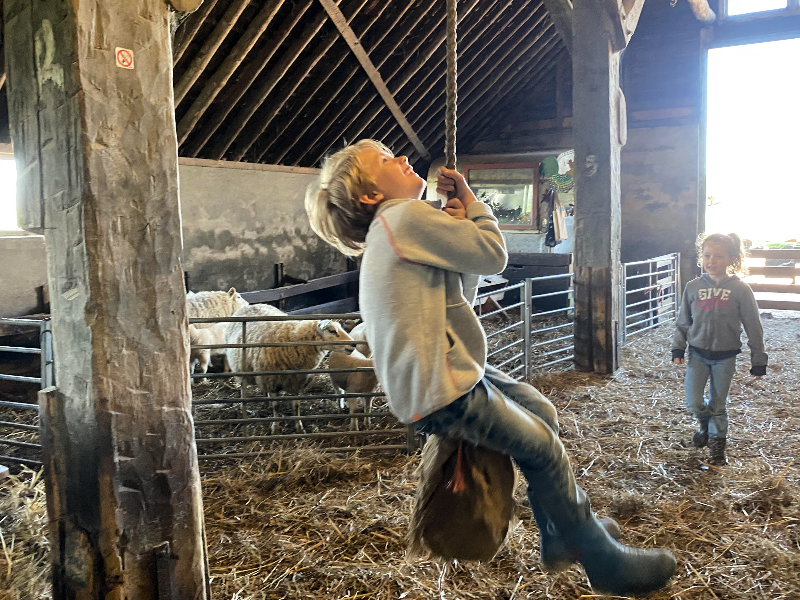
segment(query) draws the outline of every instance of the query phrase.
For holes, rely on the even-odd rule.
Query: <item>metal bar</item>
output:
[[[39,427],[36,425],[32,425],[10,422],[4,421],[0,421],[0,427],[5,427],[22,430],[29,431],[37,431],[38,433]]]
[[[0,352],[10,352],[24,354],[41,354],[41,349],[37,348],[20,347],[8,346],[0,346]]]
[[[538,333],[542,332],[551,331],[567,327],[572,327],[574,323],[570,322],[566,323],[550,327],[533,330],[532,329],[531,333]]]
[[[631,328],[641,324],[644,323],[648,322],[652,320],[651,318],[647,318],[649,319],[644,319],[627,325],[628,328]],[[664,313],[659,313],[658,317],[665,317],[665,319],[667,315],[673,314],[675,313],[674,309],[669,311],[665,311]],[[669,320],[671,319],[666,319]]]
[[[41,450],[41,445],[22,441],[6,439],[0,439],[0,445],[8,445],[13,446],[35,450]]]
[[[40,323],[43,319],[29,319],[7,318],[0,318],[0,324],[3,324],[19,326],[24,326],[39,327]]]
[[[35,377],[18,376],[10,375],[0,374],[0,380],[4,380],[13,381],[33,383],[41,384],[42,381],[41,378]]]
[[[488,358],[492,357],[517,345],[524,342],[520,339],[513,341],[506,345],[494,350],[486,356]]]
[[[569,336],[564,336],[536,343],[531,346],[536,347],[545,346],[556,342],[574,338],[574,335],[567,335]]]
[[[344,420],[352,418],[380,417],[391,416],[391,413],[385,412],[376,412],[343,413],[339,413],[322,415],[303,415],[299,417],[295,415],[290,415],[274,417],[260,417],[228,419],[195,420],[195,426],[230,425],[270,423],[288,420]]]
[[[660,270],[649,273],[627,276],[624,278],[627,280],[631,280],[644,277],[648,277],[652,275],[659,275],[661,279],[667,278],[662,276],[668,276],[675,273],[676,271],[674,268],[666,270]]]
[[[497,290],[481,293],[476,296],[476,300],[484,298],[500,293],[504,293],[524,286],[524,282],[521,283],[496,289]]]
[[[549,297],[558,295],[569,294],[573,291],[570,287],[570,289],[559,291],[549,293],[534,295],[533,294],[532,299]]]
[[[341,452],[364,451],[377,451],[400,450],[407,451],[408,445],[381,445],[379,446],[361,446],[339,447],[315,447],[315,451],[322,452]],[[239,458],[246,458],[259,456],[263,456],[269,449],[265,449],[264,451],[244,453],[212,454],[204,455],[198,453],[198,459],[203,460],[221,460]]]
[[[277,321],[311,320],[334,319],[361,319],[360,313],[347,313],[343,314],[290,315],[252,316],[244,316],[189,318],[189,324],[202,323],[235,322],[254,322]]]
[[[531,376],[531,331],[532,295],[532,284],[530,279],[526,279],[524,283],[524,291],[525,299],[524,303],[523,320],[524,358],[524,376],[526,380]]]
[[[569,345],[571,346],[566,346],[558,349],[542,353],[537,356],[549,356],[557,354],[559,354],[562,352],[574,349],[574,345]]]
[[[646,260],[631,262],[624,263],[625,267],[633,266],[650,263],[651,262],[665,262],[669,260],[674,260],[677,255],[675,252],[670,254],[664,255],[650,259]]]
[[[502,362],[495,366],[495,368],[500,369],[501,369],[505,366],[523,357],[524,357],[524,353],[519,353]]]
[[[665,282],[659,282],[655,284],[632,289],[627,289],[626,294],[628,294],[636,292],[653,290],[667,288],[672,287],[676,282],[673,280]]]
[[[364,437],[373,435],[388,437],[407,432],[405,429],[389,430],[347,431],[337,432],[325,432],[298,434],[287,434],[252,436],[235,436],[219,438],[198,438],[196,442],[198,446],[203,445],[238,442],[269,441],[285,440],[312,439],[329,439],[341,437]]]
[[[523,321],[516,321],[505,327],[486,336],[488,340],[509,330],[519,326],[525,322]]]
[[[560,363],[566,361],[574,359],[574,355],[570,355],[570,356],[559,359],[538,365],[535,366],[536,369],[541,369],[545,367]]]
[[[511,309],[519,307],[522,303],[517,303],[506,307],[502,308],[485,314],[479,315],[479,319],[484,319],[502,312],[503,313]]]
[[[547,311],[534,313],[533,312],[532,317],[539,317],[547,315],[552,314],[574,310],[574,307],[571,306],[563,308]]]
[[[190,346],[193,349],[205,349],[228,348],[251,348],[284,347],[311,346],[352,346],[354,341],[307,341],[285,342],[246,343],[232,344],[195,345]]]
[[[43,462],[39,461],[30,459],[26,459],[10,456],[0,455],[0,463],[12,463],[19,464],[31,467],[41,467]]]
[[[506,372],[507,375],[510,375],[521,369],[526,365],[522,364],[521,364],[516,367]],[[527,377],[524,378],[527,379]]]
[[[42,353],[41,364],[41,385],[42,389],[55,386],[55,378],[53,348],[52,321],[49,318],[42,321],[40,329],[40,345]]]
[[[0,400],[0,407],[14,408],[18,409],[29,410],[39,410],[39,406],[36,404],[20,403]]]
[[[318,373],[338,373],[361,372],[372,372],[374,369],[367,367],[356,367],[352,368],[332,369],[312,369],[290,370],[262,371],[223,372],[217,373],[197,373],[192,375],[192,378],[196,379],[205,377],[214,378],[245,377],[268,376],[313,374]]]
[[[659,323],[633,331],[629,332],[628,336],[632,336],[649,330],[659,326],[659,325],[668,323],[674,320],[674,317],[669,319],[665,319],[663,323]]]
[[[628,319],[632,318],[646,314],[651,314],[655,312],[659,315],[665,314],[659,311],[669,307],[674,306],[674,301],[673,303],[652,309],[646,309],[646,310],[631,314],[626,317]],[[626,324],[626,327],[630,325],[631,324]]]
[[[563,274],[559,274],[530,278],[531,283],[532,282],[544,281],[564,278],[569,278],[573,277],[573,273],[565,273]]]
[[[373,393],[348,393],[296,396],[281,396],[277,397],[255,396],[249,396],[244,400],[248,403],[262,402],[260,403],[283,401],[289,401],[328,400],[337,400],[341,398],[378,397],[384,397],[385,393],[375,392]],[[229,397],[227,398],[214,398],[199,400],[193,400],[191,405],[230,404],[239,404],[243,399],[236,397]]]

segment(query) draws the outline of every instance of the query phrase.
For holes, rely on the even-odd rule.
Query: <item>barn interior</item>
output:
[[[318,179],[323,157],[360,138],[380,139],[428,179],[428,199],[446,153],[447,3],[362,0],[144,0],[132,6],[74,0],[1,0],[0,160],[16,163],[15,224],[0,236],[0,466],[0,598],[128,597],[133,598],[579,598],[593,594],[579,567],[554,576],[543,571],[522,480],[517,482],[518,522],[497,557],[484,564],[406,559],[404,538],[414,497],[421,442],[392,418],[380,393],[352,417],[321,365],[302,392],[309,410],[294,419],[287,401],[280,419],[258,391],[225,376],[217,358],[207,376],[189,375],[186,293],[235,289],[250,304],[268,303],[300,319],[335,315],[350,329],[358,320],[358,262],[329,247],[311,230],[304,206],[305,190]],[[796,264],[800,245],[752,249],[749,267],[759,299],[770,363],[766,379],[751,380],[747,352],[739,359],[731,395],[732,437],[728,467],[709,467],[703,453],[686,445],[693,424],[683,405],[682,371],[669,362],[669,342],[682,285],[700,273],[694,243],[706,226],[707,75],[709,51],[800,37],[799,0],[718,0],[461,0],[458,4],[457,165],[498,216],[510,255],[508,270],[484,281],[481,311],[496,363],[538,386],[559,409],[564,444],[597,512],[617,518],[629,545],[671,547],[680,563],[670,586],[652,598],[798,598],[800,559],[797,413],[800,325]],[[564,209],[561,226],[554,219],[553,189]]]

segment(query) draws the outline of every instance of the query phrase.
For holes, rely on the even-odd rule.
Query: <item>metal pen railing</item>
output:
[[[625,263],[621,267],[621,298],[623,343],[628,343],[631,337],[653,329],[664,323],[675,320],[679,303],[680,285],[679,267],[680,263],[680,253],[673,253],[645,260]]]

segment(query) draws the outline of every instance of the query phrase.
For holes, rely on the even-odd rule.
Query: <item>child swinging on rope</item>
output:
[[[347,255],[363,255],[360,279],[360,306],[373,356],[375,371],[386,393],[391,410],[399,420],[424,432],[466,441],[513,457],[527,479],[530,505],[541,534],[541,561],[547,570],[558,571],[580,561],[595,591],[620,595],[647,593],[665,586],[677,566],[674,556],[667,549],[636,549],[619,544],[593,514],[588,497],[577,484],[560,438],[554,405],[530,385],[515,380],[486,364],[487,338],[472,308],[480,275],[498,273],[506,267],[507,254],[497,220],[485,204],[477,200],[461,174],[442,167],[436,192],[455,195],[441,211],[421,200],[426,182],[413,171],[405,156],[396,157],[381,143],[365,139],[334,154],[324,162],[318,189],[309,190],[305,203],[312,227],[320,237]]]

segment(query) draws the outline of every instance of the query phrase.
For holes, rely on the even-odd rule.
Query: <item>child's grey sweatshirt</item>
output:
[[[672,342],[672,358],[683,358],[687,344],[708,359],[721,359],[739,354],[741,347],[740,335],[743,324],[751,352],[752,375],[765,375],[768,357],[765,351],[762,327],[755,298],[750,287],[736,276],[729,277],[716,284],[707,273],[686,284]]]
[[[503,238],[491,209],[481,202],[470,203],[464,220],[458,220],[420,200],[398,199],[381,203],[371,224],[361,265],[359,302],[377,377],[385,391],[392,411],[402,423],[413,422],[449,404],[472,389],[483,376],[487,350],[485,334],[472,307],[481,275],[498,273],[506,267],[507,255]]]

